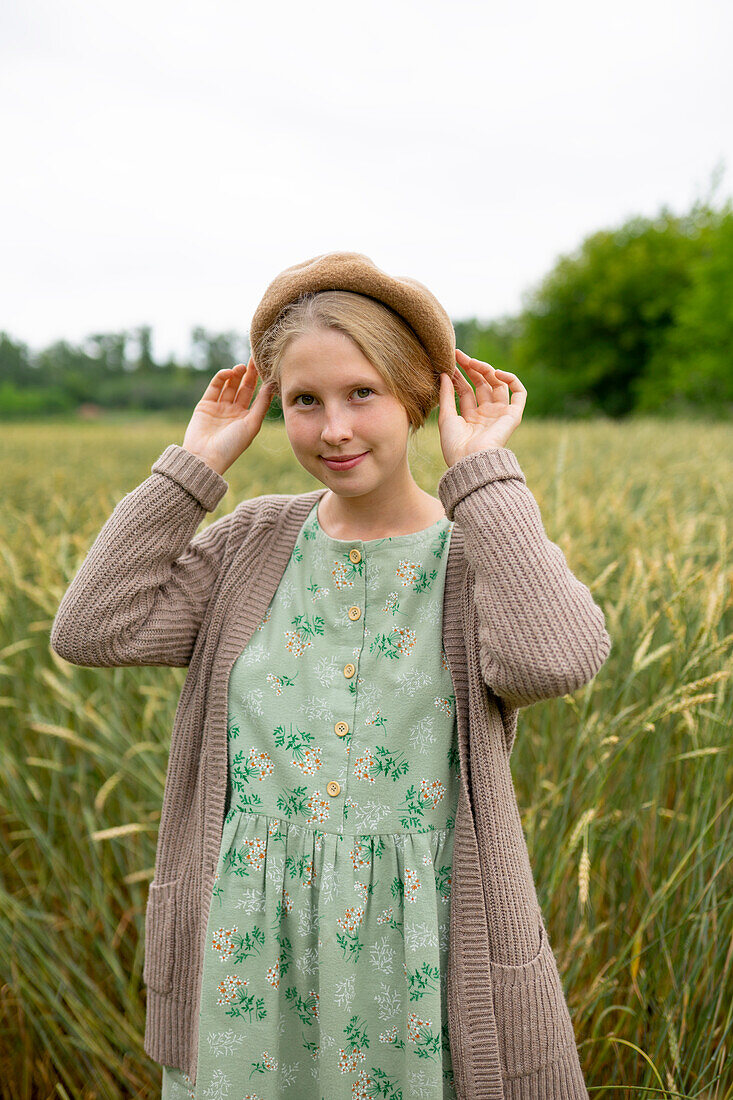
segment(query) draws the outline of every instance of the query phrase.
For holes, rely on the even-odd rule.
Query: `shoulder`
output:
[[[274,525],[280,518],[304,519],[323,491],[317,489],[312,491],[298,494],[272,493],[262,494],[239,502],[233,510],[233,525],[240,531],[246,528],[259,528],[265,525]]]

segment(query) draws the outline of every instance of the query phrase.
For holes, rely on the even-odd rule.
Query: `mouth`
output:
[[[357,465],[369,452],[368,451],[357,455],[351,456],[347,456],[337,459],[321,457],[329,469],[338,470],[343,470],[350,469]]]

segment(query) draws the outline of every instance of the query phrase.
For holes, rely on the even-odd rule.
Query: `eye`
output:
[[[365,386],[356,388],[352,392],[357,394],[366,392],[367,394],[376,392],[370,387]],[[297,394],[293,399],[293,404],[298,404],[299,399],[302,397],[307,397],[312,398],[313,395],[305,393]],[[300,407],[313,407],[310,405],[304,405]]]

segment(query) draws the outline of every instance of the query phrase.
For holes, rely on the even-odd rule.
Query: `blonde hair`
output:
[[[305,292],[282,310],[277,319],[264,334],[258,350],[256,365],[263,382],[272,382],[279,398],[281,394],[281,363],[287,347],[293,339],[319,329],[335,329],[350,338],[382,377],[389,390],[406,408],[411,434],[424,425],[430,411],[439,403],[440,374],[412,329],[402,317],[388,306],[360,293],[340,290]]]

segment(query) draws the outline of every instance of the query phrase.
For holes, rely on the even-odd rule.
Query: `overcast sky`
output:
[[[715,168],[723,168],[714,206],[733,193],[733,6],[726,0],[619,0],[603,5],[580,0],[390,0],[257,3],[226,0],[9,0],[0,13],[2,259],[0,263],[0,327],[35,350],[55,340],[151,324],[156,358],[188,353],[192,326],[244,332],[269,281],[285,267],[333,249],[363,252],[387,272],[419,278],[437,295],[454,320],[514,313],[559,255],[573,251],[587,234],[638,214],[654,216],[665,203],[678,214],[709,193]]]

